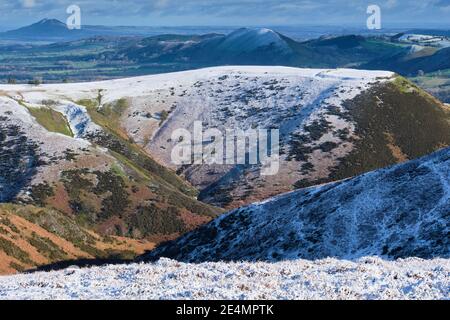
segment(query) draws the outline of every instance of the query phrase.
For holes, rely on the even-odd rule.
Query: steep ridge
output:
[[[151,27],[138,27],[89,25],[83,24],[81,29],[68,29],[66,23],[56,19],[45,18],[37,22],[17,29],[1,32],[0,33],[0,39],[11,40],[15,42],[60,42],[77,40],[100,36],[117,37],[122,37],[126,36],[131,37],[147,37],[158,32],[157,28]]]
[[[299,259],[308,259],[313,260],[330,257],[342,259],[355,259],[366,256],[377,256],[389,259],[412,257],[431,258],[449,258],[450,254],[449,222],[450,206],[450,147],[426,157],[336,183],[297,191],[232,211],[222,216],[209,224],[172,242],[165,244],[140,259],[146,261],[152,261],[161,257],[166,257],[185,262],[230,261],[274,261]]]

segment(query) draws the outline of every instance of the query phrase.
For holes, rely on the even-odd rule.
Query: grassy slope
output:
[[[198,191],[186,182],[176,175],[176,173],[162,166],[155,161],[140,147],[129,138],[125,130],[120,127],[120,118],[127,108],[127,103],[126,99],[121,99],[111,104],[101,106],[101,90],[96,100],[83,100],[76,102],[86,107],[90,116],[94,122],[101,126],[105,131],[104,137],[92,137],[95,143],[107,148],[119,155],[119,159],[132,166],[144,175],[151,176],[168,186],[176,189],[188,196],[193,197],[198,195]]]
[[[68,136],[73,137],[73,134],[71,130],[68,122],[66,118],[60,113],[52,109],[46,107],[36,108],[31,107],[27,107],[29,111],[39,124],[40,124],[50,132],[55,132],[63,134]]]
[[[57,263],[62,261],[82,259],[132,259],[138,254],[152,248],[155,244],[148,242],[116,237],[103,237],[83,227],[66,215],[55,210],[26,206],[3,204],[0,208],[0,274],[8,274],[45,265]]]
[[[217,216],[221,210],[200,202],[196,200],[197,190],[177,176],[176,173],[160,165],[128,138],[126,132],[120,128],[119,119],[129,106],[126,98],[100,107],[102,98],[100,89],[97,99],[78,102],[86,106],[92,119],[105,130],[101,133],[87,137],[90,141],[107,149],[117,162],[105,171],[93,170],[86,155],[68,154],[66,160],[73,162],[72,169],[66,168],[60,170],[60,178],[56,181],[42,183],[31,188],[30,193],[32,200],[27,203],[43,207],[50,207],[75,218],[80,225],[94,230],[99,234],[151,239],[156,242],[175,237],[198,226]],[[28,107],[40,123],[48,130],[57,128],[61,129],[62,118],[55,115],[59,114],[48,108],[36,109]]]

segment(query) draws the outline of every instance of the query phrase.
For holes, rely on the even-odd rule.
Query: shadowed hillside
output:
[[[330,257],[342,259],[355,259],[366,256],[377,256],[388,259],[415,257],[430,259],[435,257],[446,258],[450,256],[450,245],[448,220],[450,204],[449,190],[450,172],[450,149],[447,148],[430,156],[340,182],[296,191],[269,200],[232,211],[198,230],[188,234],[175,241],[164,244],[139,259],[146,261],[152,261],[162,257],[166,257],[184,262],[239,261],[275,261],[301,259],[315,260]]]

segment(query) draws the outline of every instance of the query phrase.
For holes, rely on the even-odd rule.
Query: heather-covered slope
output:
[[[52,265],[63,262],[82,259],[88,261],[103,259],[131,259],[149,249],[153,248],[154,244],[150,242],[120,237],[99,235],[69,216],[55,210],[30,206],[3,204],[0,208],[0,274],[8,274],[36,268],[42,266]]]
[[[37,101],[26,101],[19,90],[7,93],[1,92],[0,101],[0,143],[2,160],[0,166],[0,201],[34,205],[56,209],[82,225],[92,229],[103,235],[113,235],[137,238],[151,238],[155,241],[175,237],[208,221],[217,214],[219,210],[199,202],[195,199],[197,191],[173,172],[158,164],[141,148],[131,141],[115,127],[113,117],[92,111],[92,115],[82,106],[72,103],[60,104],[44,96]],[[111,108],[119,108],[125,101],[115,103]],[[43,95],[39,87],[32,94]]]
[[[390,259],[413,257],[428,258],[450,258],[449,222],[450,206],[450,149],[448,148],[426,157],[336,183],[292,192],[261,203],[238,209],[224,215],[207,225],[174,241],[163,245],[141,258],[146,262],[162,257],[166,257],[185,262],[226,261],[275,261],[301,259],[319,259],[329,257],[345,259],[356,259],[360,257],[373,255]]]

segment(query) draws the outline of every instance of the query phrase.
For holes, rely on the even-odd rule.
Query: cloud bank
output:
[[[64,19],[65,10],[69,5],[76,4],[80,6],[86,22],[91,24],[162,25],[272,25],[340,25],[345,24],[362,25],[366,18],[365,12],[368,4],[378,4],[382,9],[384,20],[390,25],[421,22],[422,26],[438,22],[450,24],[450,0],[373,0],[369,1],[361,0],[264,0],[129,0],[125,1],[115,0],[0,0],[0,21],[20,23],[24,24],[32,22],[44,17]]]

